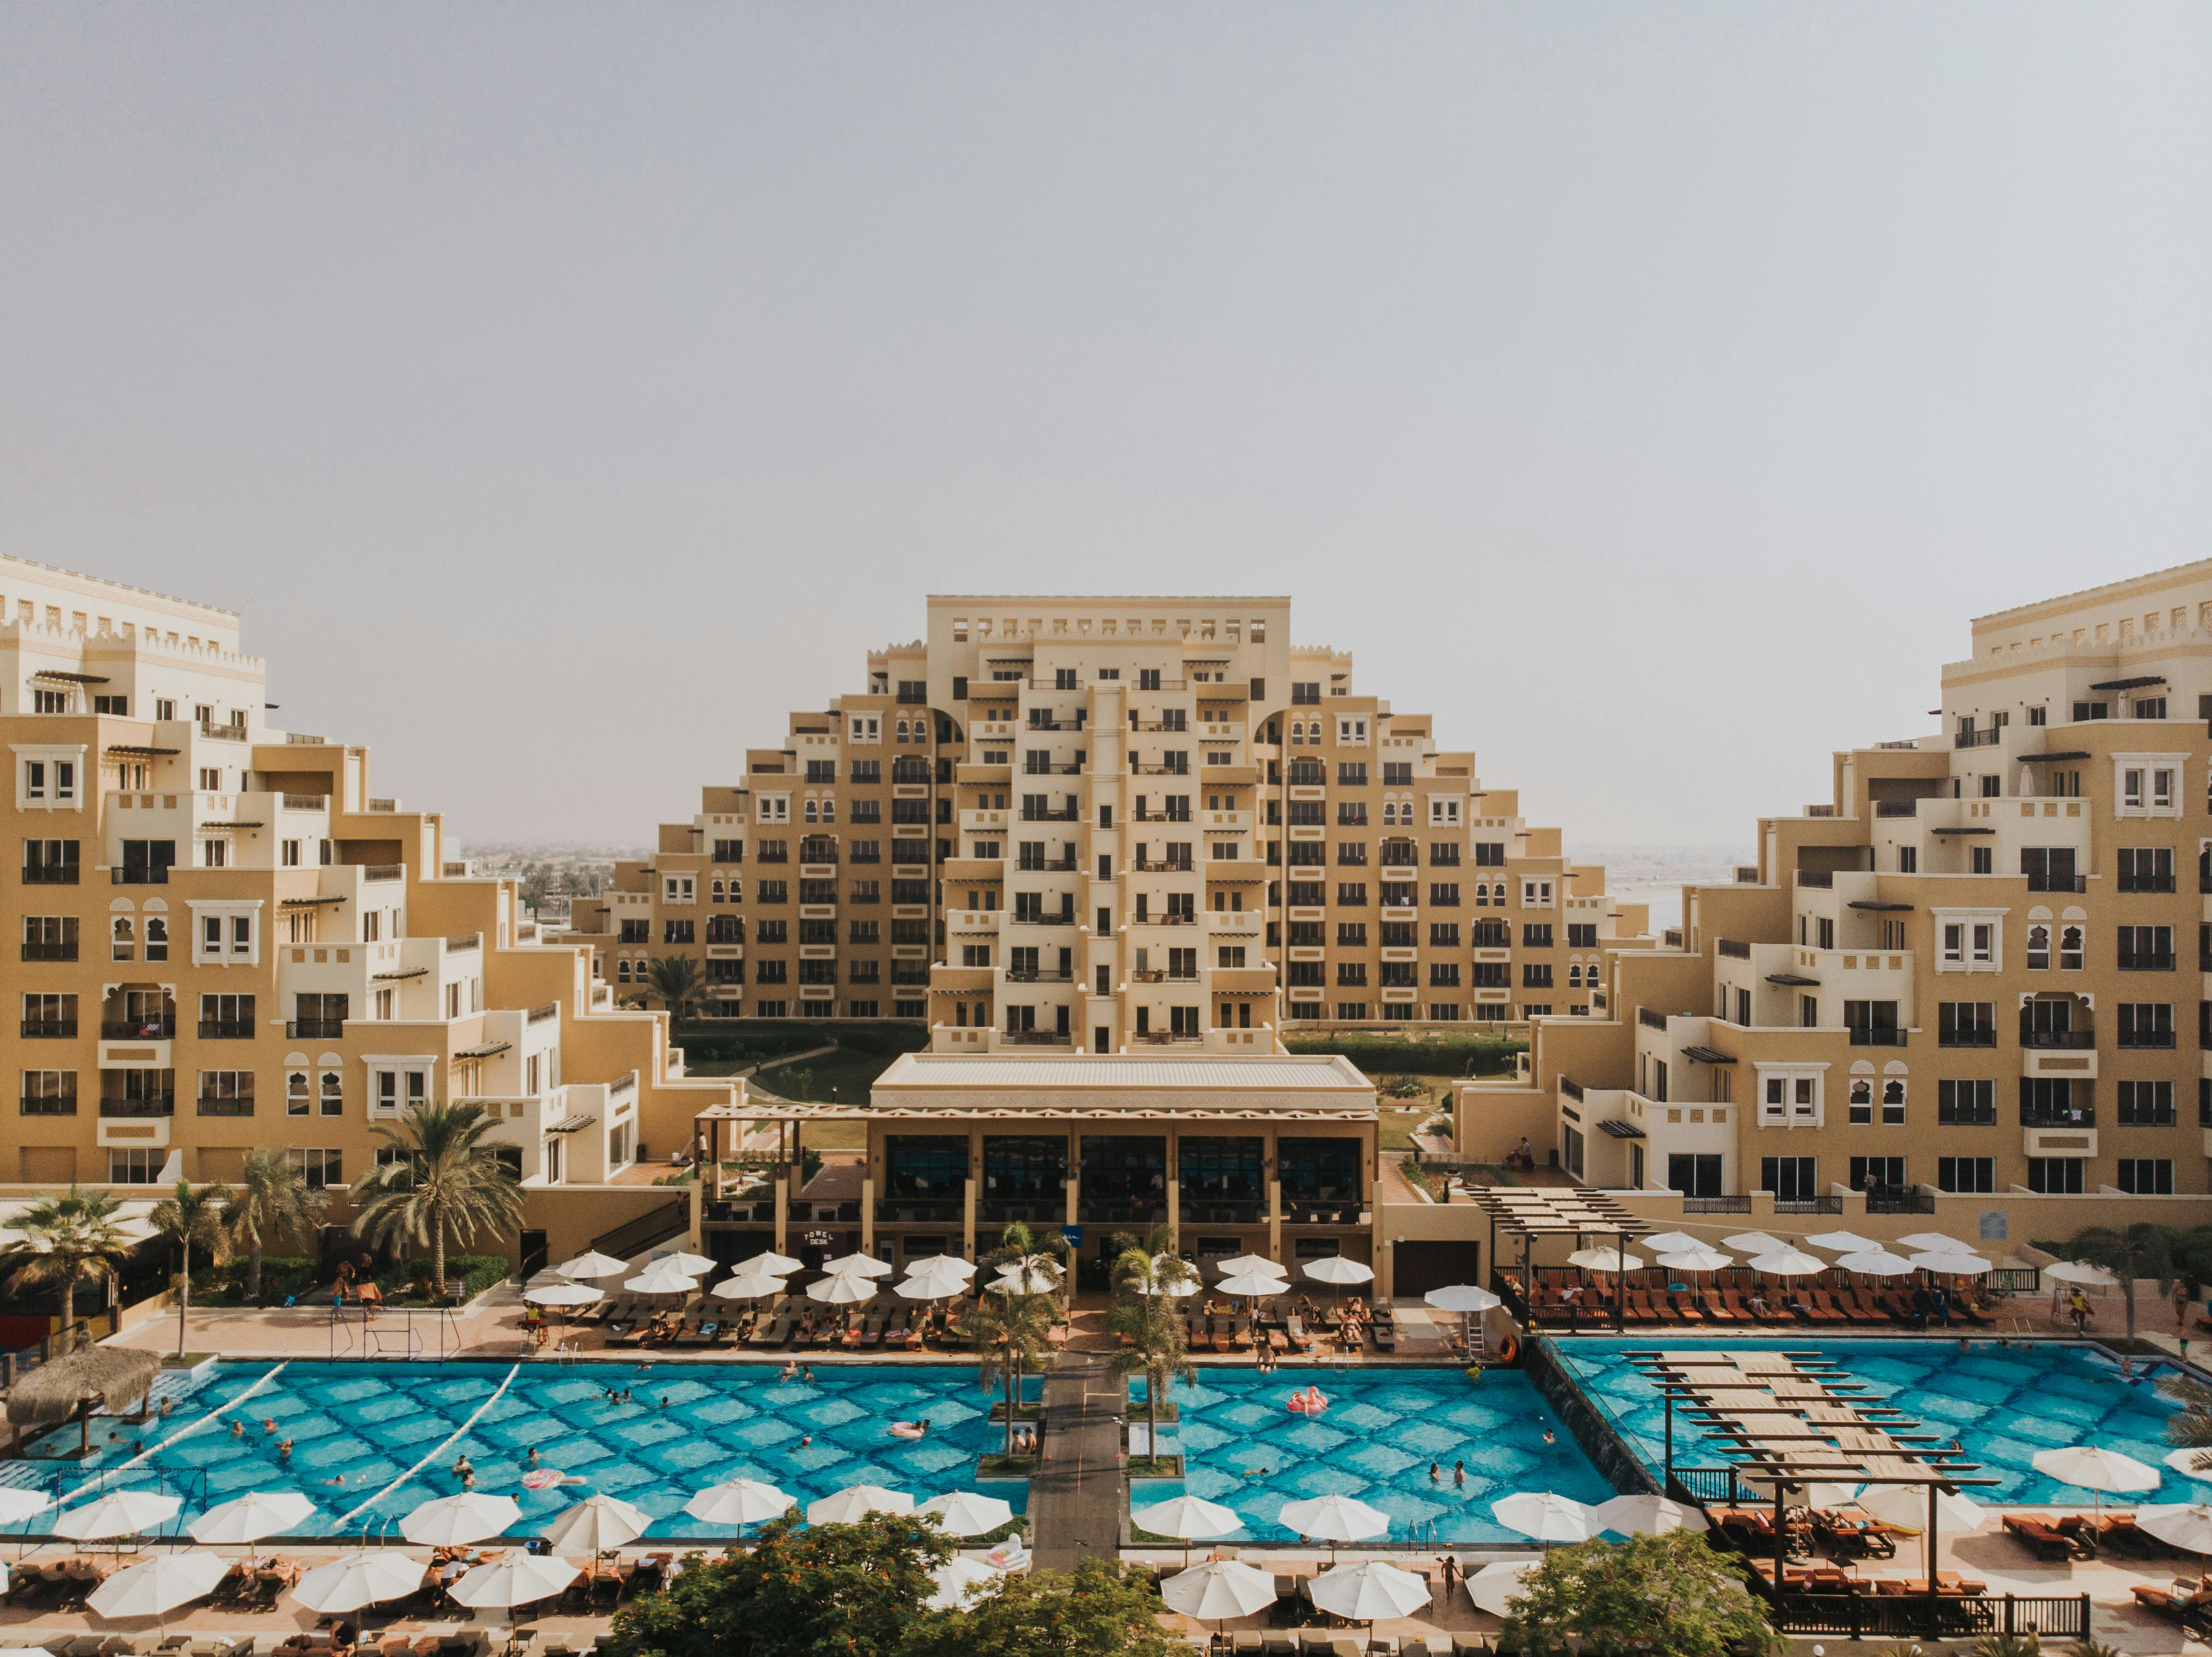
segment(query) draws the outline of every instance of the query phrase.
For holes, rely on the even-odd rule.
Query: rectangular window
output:
[[[2172,893],[2176,889],[2172,850],[2168,848],[2123,848],[2118,849],[2117,862],[2118,890],[2124,893]]]
[[[2122,1191],[2132,1194],[2152,1195],[2170,1195],[2173,1190],[2173,1163],[2170,1158],[2123,1158],[2118,1159],[2116,1184]]]
[[[1995,1159],[1991,1157],[1964,1157],[1943,1156],[1937,1159],[1937,1187],[1942,1191],[1960,1193],[1993,1193],[1996,1187]]]
[[[2077,1158],[2044,1158],[2032,1157],[2027,1160],[2027,1184],[2030,1190],[2037,1193],[2075,1195],[2081,1194],[2084,1189],[2084,1161]]]
[[[2174,971],[2173,929],[2170,926],[2134,925],[2118,928],[2118,967],[2123,971]]]
[[[286,1153],[292,1167],[301,1173],[307,1187],[312,1190],[337,1189],[343,1185],[342,1152],[335,1148],[291,1148]]]
[[[2118,1044],[2122,1048],[2170,1049],[2176,1045],[2172,1003],[2119,1002]]]
[[[2172,1081],[2169,1080],[2123,1080],[2117,1083],[2117,1121],[2122,1126],[2171,1126],[2176,1122]]]
[[[1939,1125],[1994,1125],[1996,1122],[1995,1100],[1995,1081],[1991,1079],[1945,1079],[1938,1081],[1937,1117]]]
[[[1942,1046],[1990,1047],[1996,1045],[1996,1006],[1994,1002],[1945,1002],[1939,1003],[1938,1045]]]

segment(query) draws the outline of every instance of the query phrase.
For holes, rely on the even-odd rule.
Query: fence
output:
[[[1777,1630],[1790,1634],[1838,1636],[1853,1639],[1959,1637],[2033,1633],[2046,1638],[2087,1639],[2090,1628],[2089,1594],[2045,1597],[1997,1596],[1976,1598],[1947,1595],[1932,1600],[1922,1595],[1875,1596],[1855,1593],[1783,1593],[1772,1595],[1769,1604],[1769,1618]]]

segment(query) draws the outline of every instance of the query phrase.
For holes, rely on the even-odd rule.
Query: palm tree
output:
[[[1158,1455],[1158,1402],[1178,1376],[1194,1385],[1197,1373],[1188,1356],[1186,1329],[1172,1288],[1197,1280],[1197,1270],[1172,1250],[1172,1233],[1163,1226],[1145,1244],[1126,1246],[1115,1262],[1113,1276],[1117,1301],[1107,1321],[1109,1333],[1127,1337],[1129,1344],[1115,1351],[1109,1367],[1122,1377],[1142,1373],[1147,1380],[1147,1437],[1152,1454]]]
[[[178,1354],[181,1358],[185,1353],[192,1248],[198,1245],[216,1258],[228,1240],[223,1217],[232,1196],[228,1187],[219,1183],[208,1185],[195,1192],[188,1180],[179,1177],[173,1195],[156,1203],[148,1215],[150,1225],[180,1251],[180,1270],[176,1279],[179,1317]]]
[[[1034,1362],[1041,1369],[1057,1308],[1057,1295],[1048,1291],[982,1295],[977,1315],[981,1386],[988,1389],[995,1380],[1005,1381],[1006,1401],[1007,1455],[1012,1456],[1016,1410],[1024,1377]],[[1057,1234],[1043,1238],[1018,1220],[1005,1226],[998,1246],[985,1255],[980,1264],[986,1269],[1010,1267],[1021,1261],[1048,1257],[1065,1283],[1066,1245]]]
[[[2117,1276],[2123,1294],[2128,1340],[2134,1342],[2136,1326],[2135,1285],[2140,1276],[2156,1279],[2162,1293],[2170,1292],[2175,1275],[2176,1232],[2166,1227],[2140,1221],[2123,1228],[2090,1226],[2065,1242],[2050,1246],[2051,1252],[2061,1258],[2100,1267]]]
[[[322,1222],[325,1207],[325,1193],[307,1187],[302,1168],[281,1152],[263,1146],[249,1149],[244,1160],[240,1188],[223,1216],[232,1239],[247,1252],[248,1265],[246,1293],[257,1301],[261,1295],[264,1248],[272,1240],[289,1237],[298,1247],[307,1248]]]
[[[74,1340],[76,1288],[82,1282],[110,1282],[117,1276],[117,1263],[130,1253],[133,1246],[119,1228],[118,1199],[105,1193],[88,1191],[74,1184],[64,1197],[42,1199],[6,1222],[4,1228],[21,1234],[0,1251],[0,1266],[9,1270],[7,1284],[11,1294],[58,1289],[60,1301],[61,1350],[66,1352]]]
[[[355,1233],[379,1247],[398,1240],[431,1244],[434,1293],[441,1299],[447,1292],[445,1268],[448,1237],[464,1242],[482,1232],[504,1235],[518,1228],[524,1205],[520,1185],[492,1147],[482,1142],[494,1124],[479,1104],[432,1101],[406,1110],[397,1129],[380,1124],[371,1130],[397,1153],[354,1181],[348,1194],[357,1210],[352,1223]]]
[[[694,1015],[705,996],[702,970],[698,963],[689,957],[670,955],[651,959],[647,970],[650,987],[669,1014],[672,1038],[678,1025]]]

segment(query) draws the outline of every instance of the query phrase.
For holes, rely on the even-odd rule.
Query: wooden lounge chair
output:
[[[2003,1529],[2041,1559],[2057,1560],[2087,1556],[2088,1550],[2060,1531],[2047,1515],[2008,1513],[2002,1518]]]

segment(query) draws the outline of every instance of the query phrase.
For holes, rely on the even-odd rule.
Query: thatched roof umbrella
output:
[[[88,1418],[96,1404],[117,1414],[143,1404],[161,1365],[157,1354],[125,1348],[92,1346],[47,1362],[20,1378],[6,1394],[6,1419],[16,1425],[56,1425],[76,1418],[81,1427],[80,1454],[88,1453]]]

